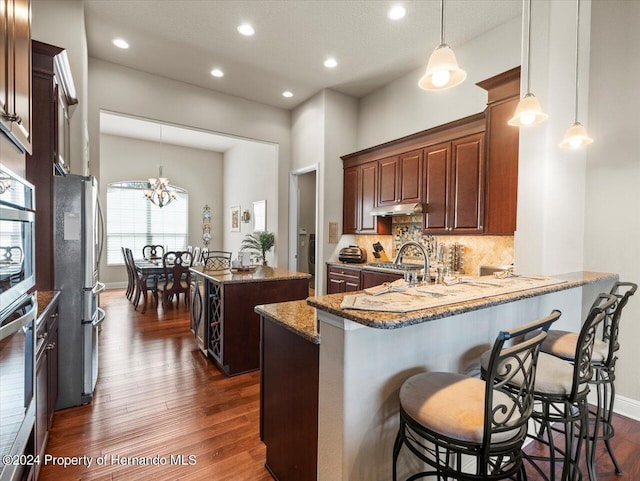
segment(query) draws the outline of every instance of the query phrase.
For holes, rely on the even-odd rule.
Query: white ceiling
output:
[[[85,0],[86,29],[90,56],[162,76],[282,108],[291,109],[324,88],[331,88],[355,97],[361,97],[414,69],[424,66],[430,54],[439,42],[439,0],[401,0],[397,2],[382,0]],[[446,4],[445,41],[454,48],[521,14],[521,2],[517,0],[447,0]],[[392,21],[387,18],[387,10],[396,3],[402,3],[408,12],[404,19]],[[241,36],[235,29],[242,22],[251,22],[257,33],[252,37]],[[116,49],[111,42],[114,37],[124,37],[132,46],[127,50]],[[334,56],[340,64],[334,69],[324,68],[323,62],[327,56]],[[225,72],[224,78],[213,78],[209,72],[216,66]],[[287,99],[280,94],[285,90],[293,91],[294,97]]]
[[[106,112],[100,112],[100,134],[107,134],[187,147],[218,152],[224,152],[238,145],[249,143],[255,144],[256,141],[248,140],[228,135],[205,131],[173,125],[162,124],[154,121]]]

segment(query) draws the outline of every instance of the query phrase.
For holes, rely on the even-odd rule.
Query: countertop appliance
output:
[[[338,258],[340,262],[349,263],[362,263],[366,262],[367,254],[365,250],[357,246],[351,245],[350,246],[342,248],[339,252]]]
[[[59,396],[57,409],[90,403],[98,376],[98,330],[105,317],[105,312],[98,307],[98,297],[106,286],[98,280],[98,268],[104,245],[104,222],[99,200],[97,182],[94,176],[67,175],[54,177],[54,250],[55,288],[61,291],[59,302],[59,371],[65,374],[59,377]]]
[[[5,463],[5,456],[34,455],[33,444],[29,445],[29,439],[35,424],[36,408],[34,395],[35,335],[34,323],[38,313],[36,295],[31,292],[35,286],[34,265],[34,238],[35,206],[33,186],[0,164],[0,481],[22,479],[28,475],[29,467],[24,463]]]

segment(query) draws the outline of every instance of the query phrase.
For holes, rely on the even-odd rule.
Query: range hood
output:
[[[372,209],[370,213],[373,216],[383,216],[406,215],[423,214],[423,205],[420,203],[409,203],[407,204],[398,204],[387,206],[383,206]]]

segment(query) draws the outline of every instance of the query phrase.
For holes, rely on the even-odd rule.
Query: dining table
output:
[[[159,277],[163,275],[164,271],[163,263],[161,257],[156,258],[152,258],[134,259],[134,265],[137,273],[138,289],[138,296],[143,294],[143,301],[141,313],[145,314],[148,300],[148,279],[153,276]]]

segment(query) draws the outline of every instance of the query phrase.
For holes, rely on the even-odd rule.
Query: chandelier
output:
[[[162,166],[159,167],[159,174],[158,178],[148,178],[149,188],[144,190],[145,197],[151,202],[161,208],[162,207],[177,199],[177,193],[169,188],[169,181],[166,177],[162,177]]]

